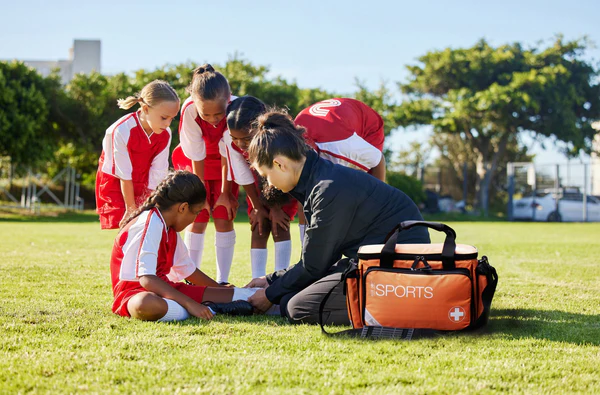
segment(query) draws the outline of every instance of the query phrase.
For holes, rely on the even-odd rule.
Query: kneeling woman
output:
[[[323,312],[326,324],[349,324],[343,288],[340,283],[342,272],[347,268],[349,259],[356,258],[359,247],[363,245],[383,243],[387,233],[402,221],[423,219],[414,202],[406,194],[363,172],[336,164],[322,158],[307,146],[303,137],[304,129],[295,125],[286,112],[270,111],[260,116],[256,122],[256,131],[248,149],[250,161],[259,174],[266,178],[269,184],[301,202],[307,219],[307,225],[301,260],[294,266],[251,281],[249,286],[266,288],[256,292],[249,300],[258,311],[266,311],[273,304],[279,304],[282,312],[293,323],[318,323],[319,307],[324,296],[332,291],[329,301]],[[398,243],[430,243],[429,234],[425,228],[414,228],[399,234]]]
[[[205,319],[211,319],[216,312],[233,315],[250,315],[253,311],[252,307],[246,300],[255,290],[219,286],[216,282],[197,269],[178,233],[192,223],[206,203],[206,191],[198,176],[186,171],[177,171],[166,177],[141,207],[128,218],[124,220],[124,224],[114,242],[111,259],[111,272],[114,300],[112,311],[118,315],[145,320],[161,321],[184,320],[190,315]],[[186,279],[191,285],[179,282]]]

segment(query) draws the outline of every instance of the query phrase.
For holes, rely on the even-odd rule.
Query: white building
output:
[[[69,60],[48,61],[30,60],[22,60],[25,64],[38,70],[43,76],[47,76],[51,73],[53,69],[60,68],[59,73],[64,84],[68,83],[77,73],[90,73],[93,71],[101,72],[101,40],[80,40],[76,39],[69,51]]]
[[[591,189],[592,195],[600,196],[600,155],[599,157],[600,149],[600,120],[592,124],[593,128],[599,132],[595,136],[593,144],[593,151],[591,155]]]

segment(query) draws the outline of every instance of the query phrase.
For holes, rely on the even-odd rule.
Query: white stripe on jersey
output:
[[[148,189],[153,190],[157,187],[160,182],[167,176],[169,168],[169,162],[170,150],[172,135],[170,128],[167,128],[166,132],[162,133],[169,133],[169,139],[168,143],[165,147],[152,161],[149,171]]]
[[[167,242],[162,240],[164,230],[168,238],[168,231],[159,210],[149,210],[141,213],[129,228],[126,242],[122,248],[123,256],[119,276],[120,280],[129,281],[139,281],[139,276],[148,275],[156,275],[158,253],[161,243]],[[173,282],[180,281],[188,277],[196,270],[196,266],[190,257],[181,237],[177,233],[177,242],[171,269],[167,276]]]
[[[233,179],[239,185],[249,185],[254,183],[254,176],[245,158],[240,152],[233,148],[233,141],[228,131],[225,131],[222,141],[226,151],[226,157],[228,165],[228,179]],[[233,175],[230,173],[233,172]]]
[[[335,141],[322,143],[316,142],[315,143],[321,152],[321,156],[329,160],[334,163],[349,167],[358,168],[367,171],[373,168],[379,164],[383,156],[382,152],[378,149],[359,136],[355,132],[352,136],[344,140]]]
[[[179,234],[177,234],[177,243],[176,248],[173,259],[173,265],[170,271],[167,276],[171,281],[176,282],[181,281],[193,274],[196,269],[196,264],[191,258],[188,250]]]
[[[104,162],[102,167],[102,171],[124,180],[132,180],[132,166],[127,147],[129,141],[131,128],[132,129],[138,126],[135,113],[131,113],[121,118],[108,128],[103,139]]]
[[[198,113],[191,96],[185,100],[182,106],[179,131],[180,145],[186,157],[193,161],[203,161],[206,157],[206,147],[203,136],[203,131],[196,121]]]
[[[156,214],[152,211],[144,211],[136,218],[134,223],[129,228],[126,243],[122,246],[123,256],[120,270],[119,279],[127,281],[139,281],[138,276],[145,275],[156,275],[156,271],[158,252],[165,226],[160,214]]]
[[[182,106],[179,131],[180,145],[186,157],[193,161],[203,161],[206,157],[206,145],[204,141],[202,128],[197,124],[196,119],[199,115],[191,96],[185,100]],[[229,101],[230,102],[238,98],[232,95]]]

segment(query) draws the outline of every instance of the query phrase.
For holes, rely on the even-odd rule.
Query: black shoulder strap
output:
[[[405,340],[410,340],[414,338],[429,337],[439,335],[439,331],[423,329],[401,328],[395,328],[376,326],[365,326],[361,328],[344,330],[339,332],[331,333],[326,331],[324,327],[323,316],[323,312],[327,301],[339,283],[338,283],[327,293],[321,302],[319,308],[319,323],[322,333],[328,336],[340,337],[341,336],[377,339],[382,338],[393,338]],[[351,262],[347,269],[343,272],[340,283],[345,282],[348,277],[357,272],[357,268],[355,263]],[[346,293],[344,286],[344,294]]]
[[[329,333],[324,329],[323,316],[323,312],[327,301],[335,289],[340,283],[344,283],[349,275],[358,271],[357,266],[351,259],[348,266],[342,274],[340,282],[331,288],[331,289],[325,296],[321,302],[319,308],[319,323],[322,333],[329,335],[334,335],[333,333]],[[344,294],[346,294],[345,283],[344,286]],[[340,335],[344,332],[339,332]]]

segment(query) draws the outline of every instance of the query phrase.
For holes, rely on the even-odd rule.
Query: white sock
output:
[[[173,321],[180,321],[189,318],[189,314],[186,309],[185,309],[178,303],[174,301],[169,299],[163,298],[166,302],[168,307],[167,313],[161,318],[156,321],[162,322]]]
[[[217,267],[217,282],[228,282],[228,280],[233,258],[236,235],[235,230],[227,232],[216,232],[215,240]]]
[[[300,237],[301,249],[303,245],[304,244],[304,240],[305,232],[306,225],[299,224],[299,229]]]
[[[261,277],[266,275],[266,268],[268,255],[268,251],[265,247],[264,249],[252,248],[251,251],[251,264],[252,278],[256,278]]]
[[[255,292],[264,288],[242,288],[234,287],[234,291],[232,299],[232,301],[241,300],[247,301]]]
[[[291,251],[292,247],[291,240],[286,240],[274,243],[275,253],[275,272],[280,270],[285,269],[289,266],[291,255]]]
[[[194,233],[190,231],[186,231],[184,238],[184,243],[188,249],[189,255],[199,270],[201,266],[204,244],[204,233]]]

